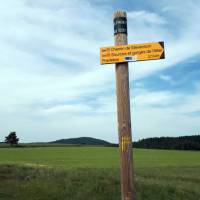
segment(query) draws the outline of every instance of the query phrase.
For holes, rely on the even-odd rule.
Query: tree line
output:
[[[200,135],[192,135],[194,136],[190,136],[170,137],[156,137],[152,138],[142,139],[136,142],[133,142],[133,147],[135,148],[156,149],[164,149],[185,150],[200,150]],[[88,138],[85,137],[81,138],[75,138],[63,140],[59,140],[51,143],[75,144],[81,144],[90,145],[88,144],[95,145],[93,144],[112,147],[116,147],[120,146],[118,144],[114,144],[101,140],[100,140],[93,138]],[[16,132],[12,132],[7,136],[5,138],[4,143],[11,144],[9,145],[13,147],[18,146],[19,140],[19,139],[16,134]]]
[[[190,136],[172,137],[159,137],[143,139],[133,143],[133,146],[136,148],[156,149],[166,149],[185,150],[200,150],[200,135],[192,135],[194,136]]]

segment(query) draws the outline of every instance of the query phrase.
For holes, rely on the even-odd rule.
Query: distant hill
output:
[[[135,148],[139,148],[156,149],[167,149],[186,150],[200,150],[200,135],[193,135],[195,136],[190,136],[172,137],[159,137],[143,139],[133,143],[133,145]]]
[[[171,137],[159,137],[143,139],[133,143],[133,147],[136,148],[155,149],[166,149],[185,150],[200,150],[200,135],[193,135],[195,136],[191,136]],[[80,137],[78,138],[62,139],[50,142],[48,143],[51,144],[59,144],[78,145],[92,145],[109,146],[116,147],[120,145],[116,144],[110,143],[104,140],[97,139],[89,137]]]
[[[102,140],[89,137],[80,137],[78,138],[62,139],[50,142],[52,144],[62,144],[77,145],[101,145],[108,146],[112,145],[112,144],[106,141]]]

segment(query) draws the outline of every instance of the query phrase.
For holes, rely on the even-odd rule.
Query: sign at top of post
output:
[[[152,60],[163,59],[165,58],[164,43],[165,42],[154,42],[154,43],[134,44],[127,45],[121,46],[104,47],[100,49],[100,60],[101,64],[111,64],[125,62],[144,61],[148,60]]]

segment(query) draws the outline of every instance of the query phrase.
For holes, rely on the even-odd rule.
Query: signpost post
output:
[[[133,61],[139,61],[160,59],[164,59],[164,42],[149,43],[143,44],[127,45],[128,41],[127,34],[127,17],[126,12],[120,11],[114,12],[114,30],[115,46],[102,48],[100,50],[100,56],[101,64],[109,64],[116,63],[116,79],[117,101],[118,125],[119,144],[120,152],[120,160],[121,182],[121,188],[122,200],[135,200],[134,183],[133,156],[132,145],[131,120],[130,107],[129,84],[129,79],[128,62]]]
[[[128,62],[116,63],[116,83],[117,93],[118,127],[119,138],[120,156],[120,160],[121,180],[121,184],[122,200],[133,200],[134,198],[133,164],[132,142],[131,125],[130,105],[129,88],[129,79]],[[115,44],[116,46],[121,45],[127,45],[128,41],[127,36],[127,18],[125,12],[116,12],[114,15],[114,30]]]

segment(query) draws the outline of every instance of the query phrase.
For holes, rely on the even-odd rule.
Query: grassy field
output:
[[[119,155],[118,148],[104,147],[47,147],[43,148],[42,147],[38,148],[4,148],[0,149],[0,164],[16,164],[35,165],[58,168],[65,168],[65,169],[82,167],[101,168],[111,168],[119,166]],[[134,149],[134,160],[136,168],[157,167],[163,167],[172,166],[176,167],[193,166],[200,166],[200,152],[185,151],[161,150],[154,150]]]
[[[4,148],[0,149],[0,200],[54,200],[120,200],[119,162],[118,148],[94,147],[46,147],[44,148]],[[137,200],[200,200],[200,152],[183,151],[148,150],[134,149],[134,160]]]

